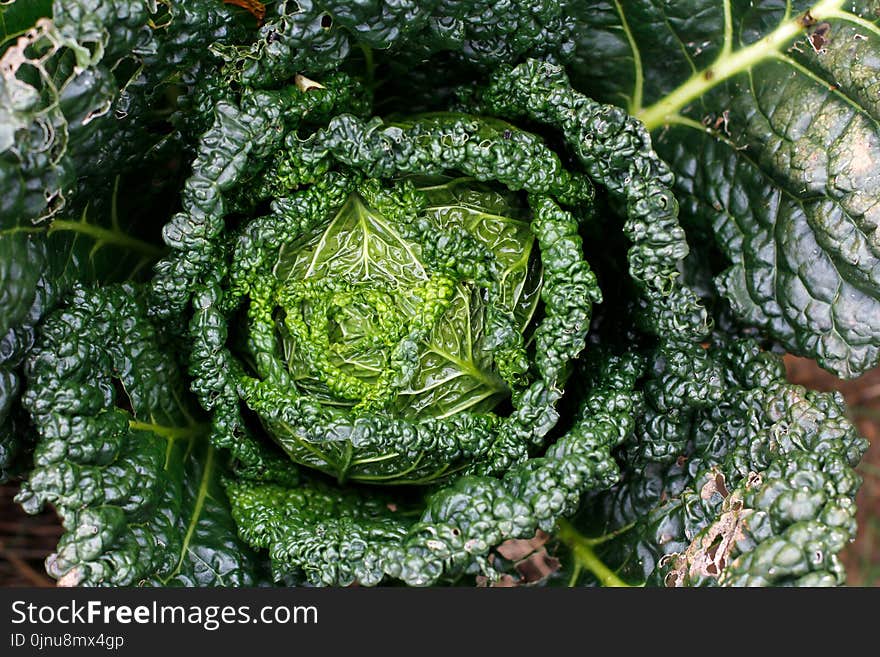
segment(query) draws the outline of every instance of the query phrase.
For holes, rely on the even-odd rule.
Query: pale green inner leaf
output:
[[[424,261],[422,245],[412,235],[412,228],[394,224],[354,193],[321,232],[282,247],[273,272],[281,282],[331,280],[383,293],[379,297],[392,308],[379,309],[364,300],[332,306],[326,316],[326,330],[333,352],[333,366],[367,383],[374,384],[387,363],[389,347],[377,339],[377,333],[389,330],[380,323],[404,322],[416,312],[421,300],[415,290],[432,276],[431,266]],[[394,411],[404,417],[447,417],[463,411],[489,411],[510,392],[494,370],[492,352],[484,345],[487,291],[474,281],[459,281],[449,307],[434,326],[421,351],[418,370],[398,395]],[[513,204],[509,195],[470,186],[468,180],[431,179],[420,186],[429,201],[424,215],[438,230],[454,226],[464,228],[493,254],[500,269],[499,305],[514,316],[518,327],[525,332],[537,307],[542,279],[540,263],[525,212]],[[282,335],[284,358],[297,383],[325,403],[350,407],[352,401],[335,398],[318,378],[290,335]]]

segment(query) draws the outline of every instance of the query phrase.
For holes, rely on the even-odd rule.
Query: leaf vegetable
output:
[[[36,24],[6,38],[0,107],[11,128],[0,136],[4,190],[0,280],[5,335],[0,356],[0,458],[6,476],[25,470],[18,501],[31,513],[50,503],[61,513],[66,532],[46,568],[64,585],[92,585],[405,584],[423,586],[518,576],[500,545],[542,531],[562,565],[541,583],[699,585],[841,584],[846,580],[838,554],[855,533],[856,466],[866,445],[846,418],[841,397],[788,385],[770,333],[757,332],[723,281],[711,284],[718,255],[687,243],[699,231],[695,201],[678,208],[682,176],[656,154],[634,97],[628,110],[593,100],[578,40],[580,17],[563,3],[273,3],[253,13],[232,3],[84,1],[43,6]],[[15,2],[4,9],[5,26],[34,19]]]

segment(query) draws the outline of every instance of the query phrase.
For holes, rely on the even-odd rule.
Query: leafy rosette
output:
[[[215,0],[13,0],[0,5],[0,176],[10,191],[0,209],[0,479],[29,471],[16,498],[30,514],[53,505],[66,528],[46,570],[64,585],[220,585],[285,584],[466,584],[511,579],[530,584],[813,585],[845,582],[838,554],[855,533],[856,464],[866,446],[846,418],[841,398],[786,384],[781,359],[765,350],[770,338],[848,377],[877,362],[875,211],[877,20],[865,2],[774,3],[772,7],[691,4],[426,0],[223,2]],[[540,542],[546,567],[536,579],[519,557]]]
[[[558,419],[555,406],[565,382],[566,364],[583,346],[592,301],[599,299],[595,278],[582,257],[575,221],[549,199],[540,199],[536,216],[503,193],[479,188],[470,178],[419,183],[406,179],[385,186],[372,179],[331,176],[277,205],[279,212],[252,221],[236,246],[231,274],[233,292],[247,305],[246,347],[240,357],[248,364],[240,378],[242,398],[294,461],[329,473],[341,481],[424,483],[462,469],[499,469],[545,435]],[[425,135],[457,130],[464,141],[478,124],[455,116],[418,121],[402,129]],[[532,326],[546,271],[549,287],[562,282],[578,291],[579,307],[573,309],[564,294],[545,294],[542,319]],[[504,418],[492,411],[505,400],[513,407]],[[319,197],[322,203],[310,214],[305,199]]]
[[[177,252],[160,264],[154,284],[156,316],[169,317],[192,301],[193,387],[214,418],[213,444],[231,450],[239,466],[228,488],[240,534],[253,546],[270,548],[276,577],[325,583],[377,583],[387,576],[422,585],[466,572],[492,571],[486,556],[499,542],[553,528],[559,516],[573,512],[584,492],[610,487],[620,476],[611,452],[630,433],[642,398],[636,387],[644,361],[637,352],[595,359],[595,370],[579,379],[576,399],[565,399],[573,364],[587,344],[593,305],[602,297],[586,257],[580,229],[604,211],[595,204],[595,182],[623,208],[632,287],[638,291],[637,322],[661,344],[700,340],[709,328],[705,311],[679,279],[677,261],[687,253],[666,166],[653,154],[646,132],[622,112],[572,91],[560,67],[532,60],[518,68],[501,70],[482,95],[466,99],[464,108],[387,120],[371,118],[367,92],[343,73],[269,90],[247,89],[218,103],[184,193],[184,208],[165,229],[166,240]],[[543,135],[518,127],[522,120],[549,128]],[[290,461],[308,468],[299,477]]]

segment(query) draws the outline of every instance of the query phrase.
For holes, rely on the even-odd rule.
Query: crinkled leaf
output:
[[[104,284],[141,278],[149,273],[149,265],[163,253],[161,247],[135,236],[145,231],[154,211],[162,205],[144,198],[143,192],[133,187],[117,206],[117,190],[108,198],[96,197],[80,216],[69,220],[64,212],[51,221],[47,229],[23,226],[0,231],[0,346],[0,425],[4,434],[0,441],[0,480],[11,475],[13,461],[24,453],[32,441],[31,432],[25,422],[12,423],[21,389],[21,364],[34,342],[36,326],[43,316],[70,287],[78,282]],[[126,223],[120,224],[119,215],[123,216]]]
[[[852,377],[880,362],[880,106],[880,31],[875,2],[828,0],[816,3],[685,2],[660,4],[651,2],[589,2],[578,4],[581,40],[572,69],[577,83],[591,93],[624,106],[653,130],[657,150],[674,168],[683,221],[692,226],[711,227],[730,267],[716,278],[717,287],[743,322],[764,328],[791,351],[813,357],[839,376]]]
[[[572,359],[583,349],[592,303],[599,298],[595,279],[583,256],[576,218],[554,200],[588,208],[594,193],[585,175],[566,171],[559,157],[539,138],[502,121],[453,112],[424,115],[390,124],[341,113],[305,140],[298,125],[360,98],[357,85],[347,76],[326,77],[323,88],[304,92],[300,85],[269,91],[243,93],[237,107],[227,100],[217,104],[214,126],[204,135],[192,177],[186,183],[184,208],[164,230],[173,255],[160,263],[154,283],[157,314],[165,315],[185,307],[194,292],[191,328],[193,385],[204,405],[217,411],[215,443],[235,450],[242,464],[262,470],[266,461],[241,414],[242,400],[296,462],[325,471],[343,481],[428,483],[466,468],[473,472],[501,471],[527,456],[527,443],[540,444],[560,418],[557,409]],[[508,385],[511,411],[502,416],[480,408],[461,395],[440,412],[408,413],[408,386],[419,377],[423,351],[431,351],[451,309],[472,311],[451,303],[456,289],[474,290],[486,323],[479,348],[491,356],[494,377]],[[503,244],[509,230],[525,235],[525,226],[502,221],[494,225],[505,230],[500,243],[485,222],[434,216],[441,225],[432,224],[430,188],[418,189],[408,177],[451,173],[467,178],[464,189],[488,180],[507,193],[527,191],[532,239],[519,247],[514,262],[529,261],[535,244],[541,244],[544,313],[534,328],[534,349],[528,352],[514,299],[522,322],[532,313],[533,299],[516,291],[520,276]],[[227,247],[226,217],[231,205],[257,200],[270,211],[247,222]],[[344,362],[349,348],[382,356],[373,383],[365,357],[358,364]],[[268,151],[271,164],[258,183],[251,185],[249,161]],[[474,333],[466,317],[450,320],[464,338]],[[359,322],[364,339],[339,341],[340,331],[353,336]],[[215,331],[235,314],[242,319],[232,330]],[[227,248],[233,250],[229,270],[217,255]],[[321,384],[323,395],[302,374]],[[428,362],[426,379],[437,370]],[[429,276],[418,274],[429,263]]]
[[[295,73],[319,74],[339,67],[358,50],[367,51],[368,68],[372,68],[372,50],[387,51],[407,62],[417,62],[439,52],[448,52],[452,57],[471,63],[490,66],[513,61],[527,55],[563,56],[572,50],[572,22],[564,4],[554,0],[514,0],[499,4],[493,0],[393,0],[363,0],[353,3],[348,0],[281,0],[267,5],[265,18],[254,41],[248,44],[215,44],[213,49],[227,61],[227,75],[251,86],[267,86],[291,78]]]
[[[156,91],[165,87],[170,73],[193,66],[205,40],[227,36],[231,28],[229,11],[211,0],[163,3],[80,0],[74,2],[19,0],[2,6],[0,103],[0,242],[0,364],[0,479],[8,476],[12,458],[21,453],[29,439],[26,424],[8,425],[20,388],[19,364],[33,342],[33,327],[63,291],[75,282],[104,283],[143,277],[161,252],[159,231],[175,201],[180,136],[167,134],[167,122],[152,110],[167,100]]]
[[[554,577],[572,583],[616,585],[644,583],[671,586],[841,585],[845,580],[839,553],[856,534],[854,496],[861,482],[854,469],[867,445],[847,418],[839,395],[812,391],[786,383],[781,358],[759,350],[753,342],[745,341],[716,346],[708,357],[720,375],[718,393],[711,405],[669,386],[665,412],[658,409],[657,398],[648,393],[648,409],[619,454],[625,474],[620,485],[606,493],[591,495],[573,525],[564,525],[558,536],[564,548],[558,554],[565,568]],[[659,443],[671,446],[666,459],[653,456]]]
[[[302,88],[247,92],[218,104],[186,188],[184,209],[165,230],[174,254],[162,262],[154,290],[164,313],[191,306],[192,371],[202,404],[214,410],[214,443],[234,451],[242,467],[227,484],[240,533],[251,545],[269,550],[277,579],[329,584],[375,584],[393,577],[418,586],[494,569],[487,556],[500,541],[552,530],[557,520],[571,511],[585,492],[609,486],[616,478],[610,455],[627,435],[640,403],[641,355],[631,350],[617,358],[592,345],[590,364],[578,385],[567,378],[586,335],[591,299],[599,300],[592,271],[584,265],[579,219],[593,216],[593,193],[586,176],[607,188],[620,210],[609,230],[629,238],[625,259],[643,331],[672,354],[675,345],[690,345],[663,370],[650,395],[667,406],[675,396],[710,406],[719,383],[713,368],[694,354],[708,329],[708,318],[690,290],[681,286],[677,263],[687,252],[668,169],[652,151],[646,130],[625,113],[573,91],[560,67],[531,59],[518,67],[503,67],[475,101],[470,114],[435,113],[393,123],[341,113],[307,137],[304,116],[346,100],[341,91],[356,86],[344,78],[328,79],[304,96]],[[335,372],[325,382],[339,399],[328,403],[298,385],[288,361],[278,359],[278,335],[290,331],[313,373],[328,370],[327,341],[310,345],[304,336],[320,337],[329,321],[303,322],[303,301],[337,263],[359,283],[415,278],[428,261],[402,249],[399,234],[417,234],[423,255],[431,250],[438,279],[456,277],[485,286],[487,302],[498,287],[482,283],[502,270],[473,240],[422,221],[423,195],[399,178],[411,175],[461,175],[528,192],[531,221],[544,272],[543,303],[528,358],[530,384],[511,395],[510,410],[497,416],[464,412],[410,423],[385,410],[349,413],[344,403],[359,399],[360,386]],[[259,447],[269,433],[297,463],[335,475],[336,485],[309,476],[297,483],[277,482],[278,468]],[[364,207],[351,212],[353,192],[373,199],[373,205],[396,220],[396,231],[374,226],[378,218]],[[416,494],[382,492],[382,483],[432,484],[427,501]],[[546,126],[547,141],[518,127],[515,120]],[[262,417],[266,432],[259,432],[242,412],[243,403]],[[269,208],[265,214],[246,219],[233,215],[241,207]],[[570,144],[577,158],[560,158],[549,144]],[[258,180],[252,175],[267,152],[272,158]],[[325,280],[325,289],[349,293],[345,284]],[[556,406],[570,385],[587,397],[570,396]],[[278,251],[289,249],[292,263],[279,262]]]
[[[538,528],[549,531],[559,517],[571,512],[585,491],[606,488],[618,475],[609,453],[628,435],[641,396],[632,389],[641,371],[638,357],[611,358],[596,367],[594,383],[571,430],[546,452],[546,456],[515,465],[503,477],[463,476],[432,491],[426,500],[399,501],[380,489],[345,489],[306,479],[296,488],[270,483],[241,479],[228,482],[233,511],[241,536],[254,547],[269,549],[275,578],[329,585],[374,585],[392,577],[420,587],[453,580],[464,574],[495,573],[487,556],[506,539],[531,537]]]
[[[148,321],[136,288],[125,284],[90,292],[78,286],[63,306],[49,315],[42,325],[40,337],[26,364],[28,386],[22,400],[38,436],[34,454],[34,467],[16,499],[32,514],[47,504],[55,506],[66,529],[54,554],[47,559],[47,571],[63,585],[245,585],[253,583],[257,567],[248,550],[237,540],[220,480],[225,470],[223,458],[208,442],[207,431],[186,391],[173,351]]]
[[[405,228],[368,205],[358,194],[351,195],[324,228],[304,242],[298,241],[281,248],[275,271],[281,281],[318,281],[331,276],[354,285],[366,282],[388,290],[412,290],[424,285],[430,276],[431,266],[424,262],[423,245],[400,231]],[[487,347],[486,309],[479,287],[468,281],[456,285],[448,307],[425,340],[417,373],[401,392],[397,410],[409,415],[445,417],[468,409],[472,411],[491,410],[509,391],[503,379],[494,372],[491,348]],[[493,190],[476,188],[467,180],[448,181],[433,179],[415,188],[424,193],[428,203],[422,212],[431,225],[433,239],[460,230],[493,255],[499,267],[501,306],[517,319],[516,326],[521,332],[528,326],[537,302],[541,281],[540,261],[533,251],[535,241],[524,210],[517,207],[516,199]],[[328,318],[328,340],[334,348],[333,362],[342,371],[374,384],[383,366],[383,351],[375,346],[357,347],[374,339],[377,333],[390,331],[396,317],[402,318],[415,311],[412,294],[399,292],[382,299],[388,308],[377,317],[375,308],[357,301],[337,308]],[[314,370],[292,339],[284,342],[289,367],[302,385],[314,376]]]
[[[199,64],[205,43],[239,34],[229,7],[213,0],[151,2],[139,1],[55,0],[50,18],[39,19],[2,53],[0,84],[0,178],[4,192],[0,208],[0,227],[40,223],[71,205],[77,213],[95,193],[110,189],[116,176],[145,160],[146,154],[172,146],[181,136],[168,133],[166,98],[160,93]],[[8,12],[31,1],[19,0],[7,8]],[[186,91],[186,86],[177,86],[175,92]]]

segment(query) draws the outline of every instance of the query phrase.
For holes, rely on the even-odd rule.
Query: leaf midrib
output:
[[[198,492],[194,506],[183,542],[180,551],[178,562],[174,571],[162,582],[165,584],[179,574],[189,549],[195,529],[198,524],[207,496],[209,483],[213,475],[214,465],[214,447],[210,445],[208,446]]]
[[[671,92],[650,106],[634,113],[650,131],[667,123],[671,117],[675,116],[687,105],[706,94],[711,89],[734,76],[749,70],[758,63],[774,57],[799,34],[806,30],[807,26],[801,14],[794,18],[786,17],[776,28],[761,39],[748,46],[735,50],[724,47],[713,63],[701,71],[697,72]],[[808,10],[810,15],[815,22],[835,17],[841,17],[841,7],[845,4],[845,0],[821,0]],[[727,32],[728,18],[725,14],[725,31]]]

